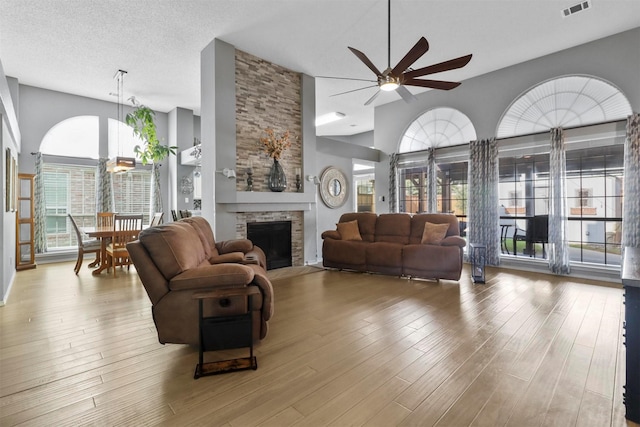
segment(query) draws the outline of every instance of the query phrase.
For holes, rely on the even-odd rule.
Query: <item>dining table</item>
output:
[[[107,260],[106,249],[109,238],[113,235],[114,231],[113,224],[108,226],[88,227],[82,227],[81,231],[90,237],[99,239],[101,243],[100,248],[100,261],[97,269],[92,272],[93,275],[99,275],[103,271],[109,267]]]
[[[80,230],[88,236],[99,239],[101,243],[100,248],[100,256],[98,268],[97,268],[91,273],[98,276],[101,272],[110,267],[107,258],[107,251],[106,251],[109,240],[114,234],[114,225],[106,225],[108,226],[86,227],[81,227]],[[149,227],[143,225],[143,229]]]

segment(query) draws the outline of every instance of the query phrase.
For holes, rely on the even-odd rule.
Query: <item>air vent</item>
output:
[[[577,13],[585,10],[590,8],[591,6],[591,2],[592,1],[588,0],[587,1],[583,1],[575,5],[568,8],[562,10],[562,17],[565,18]]]

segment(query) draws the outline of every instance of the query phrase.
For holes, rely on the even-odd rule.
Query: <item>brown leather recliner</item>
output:
[[[153,317],[160,342],[199,345],[198,319],[198,301],[192,297],[197,292],[223,288],[255,286],[259,288],[261,294],[253,299],[252,312],[254,341],[265,338],[268,330],[268,322],[273,312],[273,289],[265,271],[266,259],[262,250],[247,239],[242,239],[216,242],[209,223],[203,217],[193,217],[174,222],[149,228],[142,231],[138,240],[127,244],[127,249],[151,301]],[[230,297],[215,300],[211,299],[205,300],[204,316],[223,316],[247,313],[247,297]]]

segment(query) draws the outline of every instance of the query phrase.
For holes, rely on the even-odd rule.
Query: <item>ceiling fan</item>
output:
[[[377,80],[370,80],[335,77],[322,77],[327,78],[376,82],[378,84],[333,95],[334,96],[345,94],[378,86],[379,90],[363,104],[368,105],[383,91],[396,91],[409,104],[417,99],[405,86],[412,86],[446,90],[450,90],[460,85],[460,82],[454,82],[437,80],[417,79],[419,77],[464,67],[471,59],[471,54],[418,69],[409,68],[428,51],[429,45],[425,37],[421,38],[398,63],[395,67],[391,68],[390,64],[391,48],[391,26],[390,6],[391,0],[388,0],[388,66],[382,73],[364,53],[352,47],[348,47],[369,69],[375,73]]]

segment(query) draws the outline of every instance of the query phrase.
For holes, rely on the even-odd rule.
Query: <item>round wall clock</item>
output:
[[[348,183],[346,175],[340,170],[335,167],[328,167],[322,173],[320,181],[320,194],[323,201],[329,208],[337,208],[341,206],[346,202],[348,195]]]

